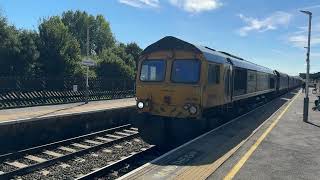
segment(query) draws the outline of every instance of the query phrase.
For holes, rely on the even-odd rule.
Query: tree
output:
[[[17,73],[22,76],[36,76],[36,75],[39,71],[39,64],[38,60],[40,55],[40,53],[38,49],[39,43],[39,35],[34,31],[28,31],[24,30],[20,32],[18,36],[20,44],[20,51],[17,60],[20,62],[18,62],[16,67],[18,71]]]
[[[95,49],[97,53],[101,53],[103,49],[112,47],[115,43],[115,40],[111,31],[111,29],[108,21],[101,15],[97,15],[95,19],[95,23],[93,27],[93,39],[96,46],[96,49]]]
[[[134,42],[130,43],[129,42],[126,46],[125,51],[126,53],[132,55],[134,60],[136,64],[137,65],[138,65],[139,57],[142,51],[142,49]]]
[[[100,77],[110,78],[123,79],[134,79],[134,69],[126,64],[123,60],[114,53],[112,49],[104,49],[100,55],[99,58],[100,60],[98,64],[97,71],[97,75]]]
[[[41,46],[40,51],[41,52],[40,59],[43,65],[43,70],[45,75],[50,77],[63,76],[73,76],[77,71],[77,69],[81,68],[80,65],[81,58],[80,55],[80,46],[77,40],[71,34],[58,16],[54,16],[46,20],[43,20],[39,27],[40,39]]]
[[[78,11],[72,12],[74,11],[67,11],[62,14],[62,20],[64,24],[68,27],[73,36],[77,39],[80,44],[81,52],[82,55],[86,55],[87,28],[89,27],[90,47],[91,50],[95,51],[95,53],[100,54],[102,50],[114,46],[115,40],[111,31],[110,25],[102,15],[97,15],[96,17],[89,15],[85,12]]]
[[[110,49],[121,59],[129,66],[134,69],[135,69],[136,65],[136,64],[132,55],[131,54],[127,54],[126,51],[126,45],[124,43],[120,43]]]
[[[16,74],[16,67],[18,66],[17,62],[17,58],[20,52],[20,45],[18,36],[18,32],[15,28],[14,26],[9,26],[5,17],[0,16],[0,75],[5,76],[12,76]]]
[[[99,62],[99,66],[95,69],[89,71],[92,76],[99,75],[103,77],[120,78],[133,79],[137,63],[142,49],[135,43],[124,44],[116,41],[111,31],[109,22],[101,15],[94,16],[81,11],[68,11],[59,16],[53,16],[42,20],[38,31],[17,30],[14,26],[9,25],[6,18],[0,14],[0,76],[26,76],[30,77],[39,76],[53,77],[76,76],[82,76],[86,70],[80,64],[81,56],[86,55],[86,50],[87,28],[89,25],[90,37],[90,49],[96,53],[91,53],[91,57]]]
[[[21,31],[17,30],[14,26],[9,26],[5,18],[0,16],[0,66],[1,71],[0,75],[5,76],[26,76],[30,77],[35,75],[36,63],[39,57],[38,44],[37,45],[38,39],[38,34],[33,31]]]

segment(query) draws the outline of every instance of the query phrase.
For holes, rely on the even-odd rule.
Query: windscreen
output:
[[[195,59],[183,59],[179,60],[174,60],[172,67],[171,80],[176,83],[196,83],[199,81],[200,71],[200,61]]]
[[[143,81],[162,81],[164,80],[165,72],[165,61],[163,60],[144,60],[142,63],[140,76],[140,80]]]

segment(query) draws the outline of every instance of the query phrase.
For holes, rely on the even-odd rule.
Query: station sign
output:
[[[81,64],[87,66],[95,66],[96,64],[97,63],[93,60],[89,58],[84,58],[86,59],[82,60]]]

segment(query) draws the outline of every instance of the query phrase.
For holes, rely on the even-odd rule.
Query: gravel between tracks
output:
[[[0,164],[0,171],[7,172],[17,169],[17,168],[14,167],[9,165],[4,164]]]
[[[134,138],[140,140],[138,141],[133,139],[124,141],[120,143],[118,143],[106,148],[102,148],[98,150],[72,159],[64,162],[60,162],[53,165],[47,168],[36,171],[30,174],[25,175],[14,178],[19,179],[73,179],[80,176],[80,175],[84,175],[89,173],[96,169],[107,165],[119,160],[124,157],[128,156],[131,152],[140,152],[142,148],[150,147],[149,145],[139,138]],[[106,149],[111,150],[112,152],[103,151]],[[60,164],[63,163],[63,165]]]
[[[169,151],[165,151],[157,149],[156,150],[148,153],[144,154],[143,158],[136,159],[134,163],[130,163],[126,164],[122,167],[119,169],[114,169],[104,175],[95,179],[100,180],[112,180],[116,179],[137,168],[153,160],[158,157]]]

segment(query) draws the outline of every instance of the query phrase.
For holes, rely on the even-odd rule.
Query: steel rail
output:
[[[0,174],[0,179],[4,178],[8,179],[14,176],[17,176],[29,173],[39,169],[41,169],[49,166],[60,161],[64,161],[73,158],[73,157],[82,155],[87,153],[91,151],[94,151],[101,148],[105,146],[111,146],[114,144],[121,142],[126,139],[130,138],[134,138],[139,136],[139,132],[122,137],[118,139],[114,139],[114,140],[103,143],[89,147],[89,148],[78,150],[78,151],[63,155],[64,156],[57,157],[50,159],[46,160],[46,161],[33,164],[30,165],[26,167],[21,168],[11,171]],[[131,127],[127,125],[126,125],[120,127],[114,128],[100,132],[97,133],[93,133],[86,136],[81,136],[81,138],[87,138],[88,136],[92,137],[102,133],[104,134],[112,132],[119,130],[125,129],[127,127]],[[37,150],[42,150],[48,148],[45,145],[40,147],[36,147]],[[69,143],[73,143],[75,142],[71,140],[73,139],[78,140],[79,137],[75,138],[73,138],[66,140]],[[24,155],[30,151],[23,151]],[[57,143],[52,143],[55,145],[57,145]],[[31,149],[32,152],[35,149]],[[64,144],[67,143],[63,141]],[[53,145],[51,144],[50,144],[51,147]],[[61,146],[61,144],[58,145]],[[23,155],[20,156],[23,157]]]
[[[0,155],[0,161],[2,161],[6,159],[9,159],[23,156],[23,154],[32,153],[37,153],[47,148],[49,149],[57,147],[62,145],[69,144],[69,142],[81,141],[81,139],[90,138],[92,137],[102,135],[100,134],[110,133],[124,129],[129,127],[133,125],[130,124],[125,124],[127,125],[124,125],[113,128],[92,133],[79,136],[63,140],[47,144],[34,147],[22,150],[15,152]]]
[[[75,179],[78,180],[88,180],[93,179],[100,176],[104,175],[106,172],[110,172],[110,170],[115,169],[120,167],[124,164],[142,157],[147,153],[152,151],[157,147],[153,145],[150,145],[149,147],[142,151],[135,154],[130,155],[122,159],[111,164],[105,166],[89,173],[78,178]]]

